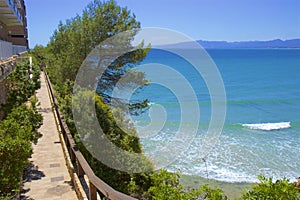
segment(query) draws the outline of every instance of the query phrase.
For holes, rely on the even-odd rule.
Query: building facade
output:
[[[28,33],[27,28],[26,9],[24,0],[0,0],[0,60],[7,58],[18,53],[26,51],[28,48]]]

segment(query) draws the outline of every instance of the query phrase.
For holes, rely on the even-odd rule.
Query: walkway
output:
[[[39,131],[42,135],[37,144],[38,145],[33,145],[33,154],[31,160],[31,165],[26,178],[27,180],[24,184],[24,190],[22,199],[47,200],[72,200],[77,199],[75,191],[73,188],[71,179],[67,169],[66,164],[57,129],[54,117],[52,110],[44,74],[41,75],[41,88],[37,92],[37,97],[41,103],[40,108],[41,106],[40,112],[43,116],[43,124]]]

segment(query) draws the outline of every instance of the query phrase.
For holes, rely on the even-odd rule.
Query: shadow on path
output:
[[[34,180],[38,180],[42,178],[43,177],[45,177],[45,174],[41,171],[39,171],[38,166],[34,165],[31,161],[30,163],[26,169],[24,170],[23,177],[23,182],[30,182]]]
[[[36,180],[42,179],[46,175],[41,171],[39,171],[38,166],[34,165],[33,162],[29,162],[31,163],[24,169],[23,176],[23,184],[27,182],[30,182]],[[30,189],[27,189],[21,188],[20,197],[21,200],[33,200],[33,199],[26,196],[26,193],[30,191]]]

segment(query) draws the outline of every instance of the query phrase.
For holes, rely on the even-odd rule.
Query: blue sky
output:
[[[172,29],[183,33],[195,39],[210,40],[243,41],[250,40],[292,39],[295,38],[300,38],[300,0],[117,0],[118,4],[131,10],[144,27],[159,27]],[[37,44],[47,45],[53,32],[57,27],[60,20],[64,21],[81,13],[83,9],[90,1],[85,0],[25,0],[27,8],[27,15],[30,47],[32,48]]]

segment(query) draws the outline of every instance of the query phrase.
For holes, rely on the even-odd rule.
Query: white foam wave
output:
[[[280,122],[278,123],[267,123],[251,124],[242,124],[242,126],[252,129],[263,130],[267,131],[276,130],[282,129],[289,128],[291,127],[290,122]]]
[[[150,107],[156,104],[157,103],[152,102],[148,102],[148,107]]]

